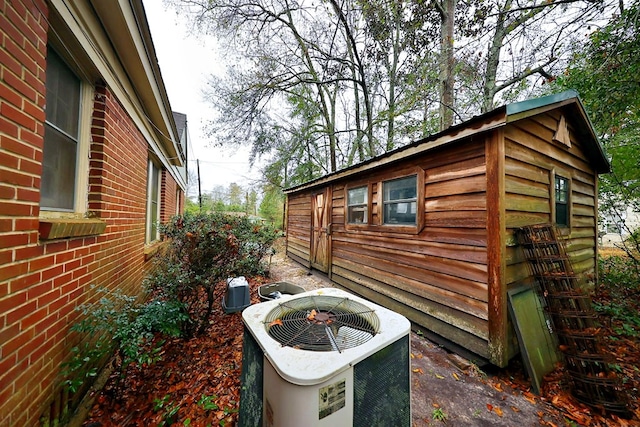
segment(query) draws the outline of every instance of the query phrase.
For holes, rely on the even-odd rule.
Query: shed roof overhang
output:
[[[610,172],[610,164],[591,124],[576,91],[571,90],[557,94],[506,105],[449,128],[443,131],[355,165],[332,173],[300,185],[289,188],[283,191],[287,194],[319,187],[340,179],[372,170],[385,165],[389,165],[448,144],[504,126],[509,123],[547,111],[557,108],[563,108],[572,116],[581,121],[582,125],[576,128],[586,147],[597,174]]]

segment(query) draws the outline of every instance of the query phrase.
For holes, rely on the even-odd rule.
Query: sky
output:
[[[172,9],[165,6],[161,0],[143,0],[162,76],[168,95],[172,110],[187,115],[188,135],[192,149],[189,155],[189,170],[196,171],[196,159],[200,160],[200,169],[202,192],[209,192],[217,185],[228,186],[232,181],[244,187],[252,186],[252,181],[259,177],[258,167],[250,168],[248,160],[248,149],[236,149],[232,151],[213,146],[204,134],[203,125],[213,113],[212,106],[204,101],[202,93],[209,75],[222,72],[221,63],[215,40],[196,37],[188,33],[189,24]]]

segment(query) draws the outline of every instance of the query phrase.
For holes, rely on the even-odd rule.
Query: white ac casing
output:
[[[384,349],[404,338],[402,346],[406,348],[406,359],[397,364],[397,357],[390,367],[384,370],[390,375],[397,376],[392,370],[397,369],[408,377],[402,392],[396,395],[403,400],[404,413],[401,418],[410,421],[410,402],[404,402],[410,397],[409,364],[409,345],[410,323],[404,316],[339,289],[327,288],[285,297],[286,301],[315,295],[345,298],[360,303],[373,310],[379,321],[379,331],[367,341],[357,346],[339,351],[310,351],[284,346],[269,335],[265,319],[270,312],[285,300],[280,299],[253,305],[245,309],[242,315],[245,326],[245,341],[247,330],[256,341],[263,355],[262,380],[262,425],[266,427],[321,427],[326,426],[337,427],[359,425],[354,419],[354,401],[360,402],[359,407],[363,407],[363,399],[374,396],[366,401],[366,406],[377,405],[378,396],[387,396],[387,390],[366,390],[358,392],[358,397],[354,396],[354,368],[376,355],[372,363],[378,364],[378,358],[384,363]],[[246,374],[245,369],[252,370],[251,366],[243,366],[243,392],[251,392],[252,382],[261,380]],[[393,402],[380,405],[380,411],[387,413],[389,407],[403,406]],[[367,369],[359,369],[358,378],[371,375],[367,365],[362,364]],[[366,381],[378,381],[376,388],[385,387],[388,382],[380,378]],[[244,424],[250,425],[246,415]],[[366,409],[372,411],[374,407]]]

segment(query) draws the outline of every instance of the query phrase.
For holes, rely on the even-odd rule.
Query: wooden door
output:
[[[328,273],[329,267],[329,231],[330,201],[328,195],[328,189],[324,189],[323,191],[312,195],[311,205],[312,213],[312,226],[311,253],[311,266],[323,272]]]

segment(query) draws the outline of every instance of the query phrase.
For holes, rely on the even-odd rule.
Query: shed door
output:
[[[327,195],[328,192],[326,188],[321,193],[313,194],[311,202],[312,208],[312,228],[311,251],[311,266],[327,274],[329,265],[329,219],[330,212],[329,199]]]

